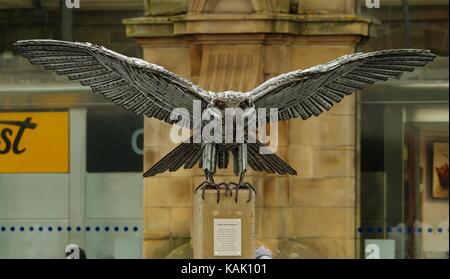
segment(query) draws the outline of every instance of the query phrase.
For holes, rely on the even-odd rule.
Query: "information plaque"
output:
[[[214,219],[214,256],[241,256],[241,219]]]

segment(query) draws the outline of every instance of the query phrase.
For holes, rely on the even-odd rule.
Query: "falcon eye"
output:
[[[218,100],[217,99],[214,103],[215,106],[220,109],[224,109],[226,106],[226,104],[222,101]]]
[[[249,101],[247,100],[243,100],[245,101],[240,102],[239,107],[242,109],[244,109],[248,107],[249,105]]]

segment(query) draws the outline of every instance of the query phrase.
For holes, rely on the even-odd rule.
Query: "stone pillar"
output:
[[[146,17],[124,20],[128,36],[133,37],[144,49],[144,58],[182,75],[208,90],[235,90],[248,91],[265,80],[282,73],[315,65],[355,51],[356,45],[370,33],[371,20],[354,14],[355,0],[318,1],[314,0],[295,1],[289,0],[167,0],[161,1],[148,1]],[[247,180],[256,186],[258,193],[256,200],[256,239],[272,249],[276,257],[289,257],[294,254],[298,257],[337,258],[355,258],[355,225],[357,217],[355,179],[356,135],[355,96],[350,96],[320,117],[305,121],[298,119],[280,123],[278,155],[291,164],[299,173],[297,177],[279,176],[249,171]],[[194,169],[145,179],[145,226],[144,257],[149,258],[161,257],[183,244],[188,245],[191,233],[190,226],[192,219],[192,189],[204,180],[201,169]],[[152,119],[145,119],[145,168],[150,167],[173,147],[169,140],[168,126]],[[231,169],[217,173],[216,181],[234,181]],[[176,9],[171,10],[169,3],[178,3]]]
[[[144,233],[143,254],[144,258],[160,258],[164,257],[172,250],[185,243],[189,243],[192,211],[192,193],[194,170],[181,170],[175,173],[166,173],[153,177],[144,179]],[[151,61],[181,75],[190,78],[191,69],[190,56],[190,47],[181,40],[168,38],[160,39],[139,41],[143,46],[144,59]],[[148,169],[176,146],[170,139],[170,125],[157,119],[145,118],[144,125],[144,169]]]
[[[249,201],[248,190],[240,190],[237,203],[234,195],[225,197],[223,191],[221,191],[221,200],[217,204],[217,191],[208,189],[205,193],[205,200],[202,199],[201,192],[197,192],[194,196],[192,237],[193,251],[194,258],[199,259],[254,259],[255,247],[255,201],[254,197]],[[238,226],[238,230],[234,230],[230,233],[225,232],[221,235],[216,230],[225,231],[218,228],[223,220],[231,220],[236,223],[228,224]],[[239,243],[233,241],[234,245],[229,245],[229,242],[233,240],[234,236],[239,236]]]

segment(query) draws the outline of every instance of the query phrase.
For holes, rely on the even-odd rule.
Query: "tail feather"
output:
[[[203,149],[201,144],[192,143],[192,137],[189,140],[179,145],[165,156],[147,171],[144,175],[144,177],[153,176],[167,171],[174,172],[184,166],[185,169],[189,169],[194,167],[198,163],[201,165]],[[274,154],[260,142],[247,144],[248,156],[247,155],[248,164],[253,170],[262,172],[275,173],[282,175],[290,174],[291,175],[297,175],[297,172],[285,162],[275,154]],[[219,157],[216,163],[221,168],[227,168],[230,161],[226,150],[219,149],[218,152],[222,152]],[[262,150],[266,152],[259,152]]]
[[[266,147],[260,142],[255,142],[257,143],[248,144],[248,162],[251,168],[257,171],[266,171],[270,173],[277,173],[281,175],[289,174],[292,175],[297,175],[296,170],[291,167],[285,162],[275,154],[273,153]],[[261,154],[260,149],[264,150],[266,154]]]
[[[190,169],[194,167],[201,159],[202,155],[202,148],[198,148],[186,162],[184,166],[185,169]]]

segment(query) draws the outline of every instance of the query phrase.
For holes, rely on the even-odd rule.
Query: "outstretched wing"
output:
[[[388,50],[369,53],[360,53],[343,56],[326,64],[320,65],[304,70],[295,71],[280,75],[267,81],[250,92],[250,97],[257,108],[278,108],[278,120],[285,120],[293,118],[301,118],[306,119],[312,116],[317,116],[323,112],[330,110],[333,105],[352,93],[378,81],[385,81],[392,77],[397,77],[406,71],[412,71],[417,67],[422,67],[437,57],[428,50],[404,49]]]
[[[193,104],[193,100],[200,100],[203,107],[210,102],[210,96],[208,92],[196,86],[189,81],[159,66],[140,59],[127,57],[102,47],[87,43],[82,43],[51,40],[25,40],[15,43],[16,49],[33,64],[37,64],[60,75],[65,75],[72,80],[79,81],[82,85],[89,86],[94,92],[99,93],[116,104],[139,115],[144,115],[162,120],[171,123],[175,123],[170,118],[171,111],[176,108],[185,108],[189,114],[184,116],[191,120]],[[194,123],[190,120],[190,126]]]

